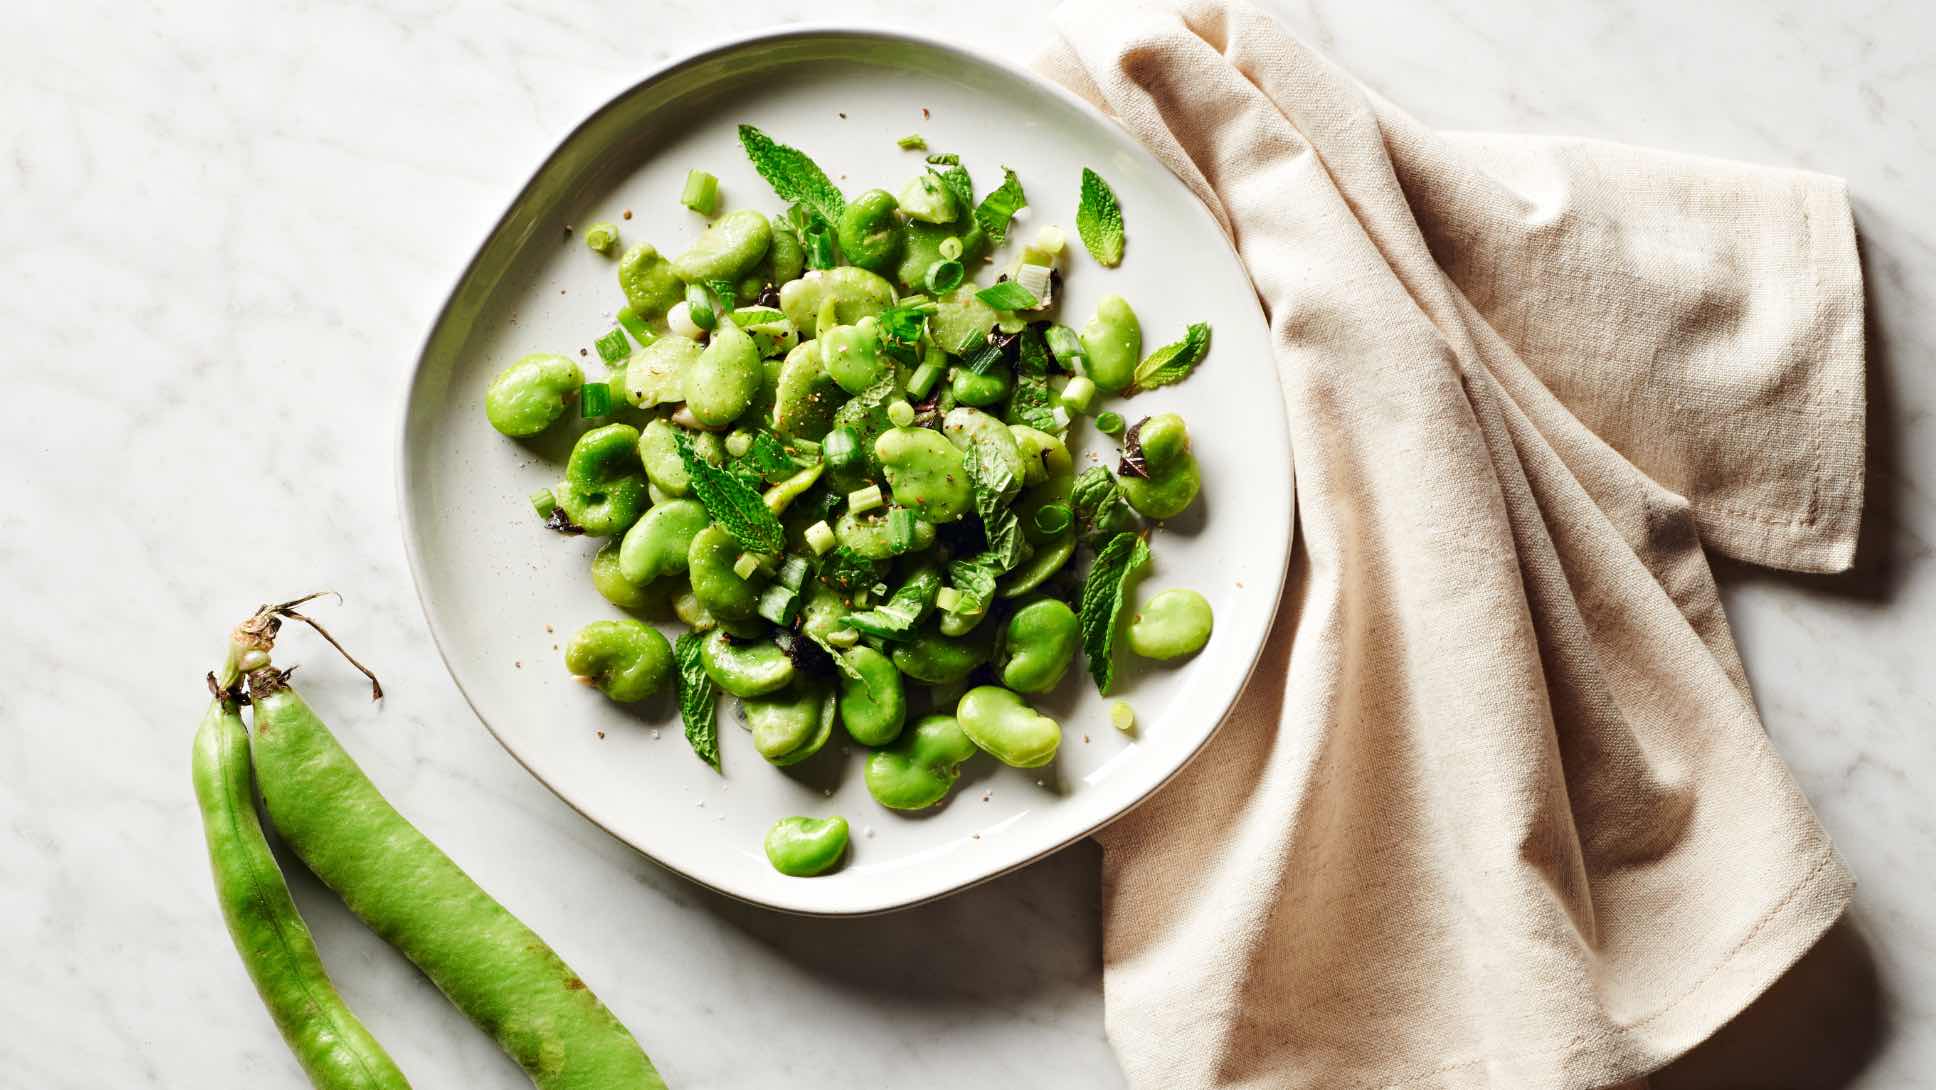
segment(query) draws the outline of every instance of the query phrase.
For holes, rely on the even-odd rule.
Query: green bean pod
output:
[[[540,1090],[664,1090],[664,1082],[630,1032],[545,942],[490,896],[388,803],[278,670],[264,666],[248,674],[254,710],[254,766],[270,818],[291,848],[370,928],[414,962],[449,999],[517,1061]]]
[[[225,696],[212,702],[193,740],[192,779],[202,817],[217,897],[233,942],[272,1019],[311,1082],[321,1090],[408,1090],[409,1082],[381,1046],[349,1009],[331,982],[308,929],[299,914],[261,828],[255,808],[248,735],[236,705]]]

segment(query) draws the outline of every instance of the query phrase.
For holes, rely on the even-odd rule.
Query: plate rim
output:
[[[436,609],[427,593],[427,565],[408,466],[413,412],[431,350],[460,295],[490,246],[553,165],[579,136],[626,100],[692,68],[735,52],[794,41],[832,38],[925,48],[992,69],[1061,101],[1109,131],[1127,151],[1154,164],[1178,189],[1250,281],[1249,269],[1213,214],[1179,177],[1119,122],[1064,86],[1020,66],[902,26],[861,29],[823,22],[761,27],[719,37],[668,60],[606,98],[562,135],[538,162],[474,246],[430,320],[402,388],[394,434],[394,486],[401,534],[415,597],[445,672],[471,711],[499,745],[529,775],[585,821],[660,868],[732,900],[774,911],[816,918],[861,918],[909,909],[958,894],[1031,865],[1105,829],[1143,805],[1193,763],[1224,728],[1254,676],[1277,623],[1273,619],[1254,648],[1230,699],[1190,751],[1126,804],[1099,821],[1022,858],[918,896],[860,908],[830,909],[777,901],[722,886],[667,861],[600,822],[524,758],[490,720],[459,676]],[[1269,596],[1274,617],[1296,552],[1296,478],[1288,415],[1280,396],[1272,416],[1283,439],[1288,492],[1278,533],[1285,542],[1284,561],[1274,570]],[[1267,332],[1272,326],[1252,280],[1248,303]]]

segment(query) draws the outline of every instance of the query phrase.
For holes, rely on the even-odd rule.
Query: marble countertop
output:
[[[473,246],[536,163],[580,117],[671,55],[747,27],[812,20],[930,28],[1019,60],[1043,37],[1038,4],[905,2],[590,3],[574,5],[212,3],[158,8],[80,1],[16,11],[0,55],[0,328],[5,328],[0,572],[12,603],[0,621],[0,989],[0,1067],[21,1087],[301,1086],[301,1078],[243,977],[216,914],[187,777],[188,740],[222,631],[260,601],[328,585],[349,597],[330,619],[391,680],[389,700],[369,710],[354,674],[316,663],[311,698],[342,710],[354,752],[394,801],[590,977],[682,1090],[757,1086],[928,1087],[1101,1088],[1121,1086],[1101,1020],[1097,851],[1089,844],[943,903],[881,919],[811,922],[743,907],[666,874],[561,806],[483,731],[443,672],[415,603],[396,526],[391,464],[401,384],[432,315]],[[1436,4],[1277,2],[1282,18],[1366,81],[1431,124],[1578,134],[1823,171],[1850,179],[1871,305],[1871,484],[1858,570],[1832,579],[1724,568],[1726,600],[1770,730],[1863,884],[1849,917],[1752,1011],[1653,1082],[1666,1087],[1936,1087],[1936,831],[1927,784],[1936,773],[1936,577],[1936,370],[1936,228],[1933,15],[1913,5],[1734,1],[1704,5],[1503,2],[1461,17]],[[291,881],[345,994],[423,1086],[513,1087],[525,1080],[416,974],[298,870]]]

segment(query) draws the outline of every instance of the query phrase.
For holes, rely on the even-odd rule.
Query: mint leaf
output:
[[[1034,309],[1040,305],[1040,301],[1034,293],[1017,281],[1003,281],[976,292],[976,298],[996,310],[1019,310]]]
[[[1017,375],[1045,376],[1054,368],[1054,360],[1047,346],[1044,331],[1045,323],[1034,323],[1023,329],[1018,342],[1018,353],[1015,367]]]
[[[888,639],[902,639],[926,616],[933,606],[941,585],[939,573],[932,565],[924,565],[912,573],[888,601],[874,609],[847,614],[839,623],[862,633]]]
[[[1124,246],[1124,222],[1116,197],[1107,183],[1091,169],[1083,168],[1076,224],[1079,236],[1092,257],[1105,267],[1115,267],[1122,261]]]
[[[969,209],[974,207],[972,180],[965,168],[961,167],[959,156],[951,153],[930,154],[926,159],[930,166],[930,172],[936,175],[950,190],[960,208]]]
[[[975,207],[972,215],[995,246],[1004,243],[1009,224],[1016,212],[1027,205],[1023,190],[1013,170],[1003,166],[1004,181]]]
[[[1135,530],[1140,524],[1140,520],[1123,495],[1115,477],[1104,466],[1092,466],[1078,475],[1072,487],[1071,500],[1072,509],[1084,532],[1085,540],[1094,542],[1122,532]]]
[[[982,552],[970,558],[954,560],[949,565],[950,584],[960,593],[973,601],[974,606],[964,612],[977,613],[986,611],[994,602],[998,576],[1006,571],[1001,566],[1001,558],[994,552]]]
[[[821,582],[844,596],[850,596],[862,588],[872,586],[887,573],[888,562],[865,557],[846,546],[839,546],[822,558],[816,573]]]
[[[803,468],[787,450],[783,442],[770,430],[761,428],[753,433],[750,447],[742,460],[753,468],[761,478],[769,483],[776,483]]]
[[[982,459],[977,445],[971,445],[964,453],[964,468],[970,482],[974,506],[983,525],[987,546],[985,554],[1002,573],[1012,570],[1027,556],[1028,547],[1020,531],[1019,520],[1007,506],[1019,490],[1020,483],[999,459]]]
[[[1188,377],[1206,355],[1210,344],[1211,330],[1209,324],[1199,322],[1188,326],[1184,339],[1158,349],[1137,365],[1133,377],[1134,392],[1177,383]]]
[[[803,151],[775,142],[755,126],[743,124],[737,128],[741,144],[756,170],[782,200],[805,203],[828,224],[837,223],[845,205],[844,197],[823,171]]]
[[[717,740],[716,693],[714,683],[704,670],[701,658],[701,646],[705,636],[697,632],[686,632],[674,642],[674,655],[677,666],[677,690],[684,733],[694,752],[704,761],[717,770],[720,766]]]
[[[784,549],[785,535],[780,521],[766,506],[756,488],[731,471],[714,466],[696,453],[688,436],[681,430],[674,430],[675,447],[689,475],[693,491],[712,520],[723,528],[749,553],[777,554]]]
[[[1055,398],[1046,378],[1034,374],[1018,373],[1009,405],[1009,421],[1052,434],[1058,434],[1063,430],[1055,415]]]
[[[1110,539],[1098,554],[1085,579],[1081,597],[1079,619],[1087,665],[1100,693],[1107,694],[1113,682],[1114,669],[1112,654],[1128,578],[1148,559],[1148,543],[1138,534],[1123,532]]]

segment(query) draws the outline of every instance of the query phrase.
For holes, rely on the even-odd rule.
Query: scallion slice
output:
[[[1064,405],[1076,413],[1086,414],[1093,408],[1098,391],[1093,381],[1085,376],[1079,375],[1070,380],[1061,393],[1061,399]]]
[[[582,418],[588,419],[605,416],[611,411],[612,405],[611,389],[608,382],[594,382],[583,384],[580,389],[580,414]]]
[[[964,276],[964,269],[959,261],[944,259],[931,263],[924,276],[924,283],[928,290],[937,294],[947,292],[960,285]]]
[[[1038,296],[1017,281],[1004,281],[975,292],[980,301],[997,310],[1022,310],[1033,309],[1041,305]]]
[[[1085,355],[1078,337],[1074,330],[1064,325],[1056,324],[1049,326],[1044,335],[1046,344],[1060,365],[1067,370],[1076,371],[1078,363]]]
[[[618,323],[640,347],[644,347],[656,340],[657,336],[630,305],[620,306],[615,316]]]
[[[881,507],[884,503],[884,498],[879,485],[870,485],[865,488],[848,493],[847,500],[849,512],[856,515],[868,512]]]
[[[757,599],[756,612],[761,618],[783,627],[790,626],[799,609],[799,596],[796,591],[776,583],[765,589]]]
[[[703,285],[695,283],[687,286],[685,296],[688,317],[692,324],[700,329],[709,331],[715,328],[717,323],[717,314],[712,296]]]
[[[918,366],[909,379],[908,388],[910,395],[925,400],[945,372],[945,366],[934,360],[927,360]]]
[[[549,487],[541,487],[530,494],[530,502],[534,510],[542,517],[548,518],[557,506],[554,492]]]
[[[896,507],[888,511],[887,526],[890,550],[898,555],[914,549],[917,517],[910,508]]]
[[[778,583],[790,589],[797,591],[805,581],[809,566],[805,558],[797,556],[788,556],[782,565],[776,577]]]
[[[836,538],[829,524],[824,519],[808,527],[804,533],[805,542],[816,554],[823,556],[835,546]]]
[[[1106,410],[1096,417],[1097,427],[1104,433],[1113,437],[1120,436],[1125,432],[1125,421],[1121,415],[1113,411]]]
[[[718,179],[709,172],[695,169],[689,171],[679,202],[693,211],[705,216],[712,216],[717,209]]]
[[[908,427],[913,423],[915,416],[914,407],[904,400],[893,400],[887,407],[886,413],[891,423],[898,427]]]
[[[854,428],[843,426],[832,430],[824,437],[821,450],[822,456],[826,464],[836,469],[846,468],[855,464],[863,455],[859,445],[859,436]]]
[[[963,251],[963,244],[960,238],[956,236],[949,236],[941,241],[938,246],[938,253],[943,259],[956,260],[960,258]]]
[[[751,553],[741,553],[734,563],[733,571],[742,580],[750,579],[759,569],[759,559]]]
[[[631,349],[624,332],[621,328],[615,327],[595,340],[595,347],[601,359],[607,366],[613,366],[622,362],[630,356]]]
[[[928,146],[924,138],[919,133],[914,133],[899,138],[896,142],[897,146],[904,150],[924,151]]]
[[[1068,528],[1074,518],[1070,506],[1058,503],[1046,505],[1037,510],[1034,519],[1037,530],[1048,535],[1058,535]]]

